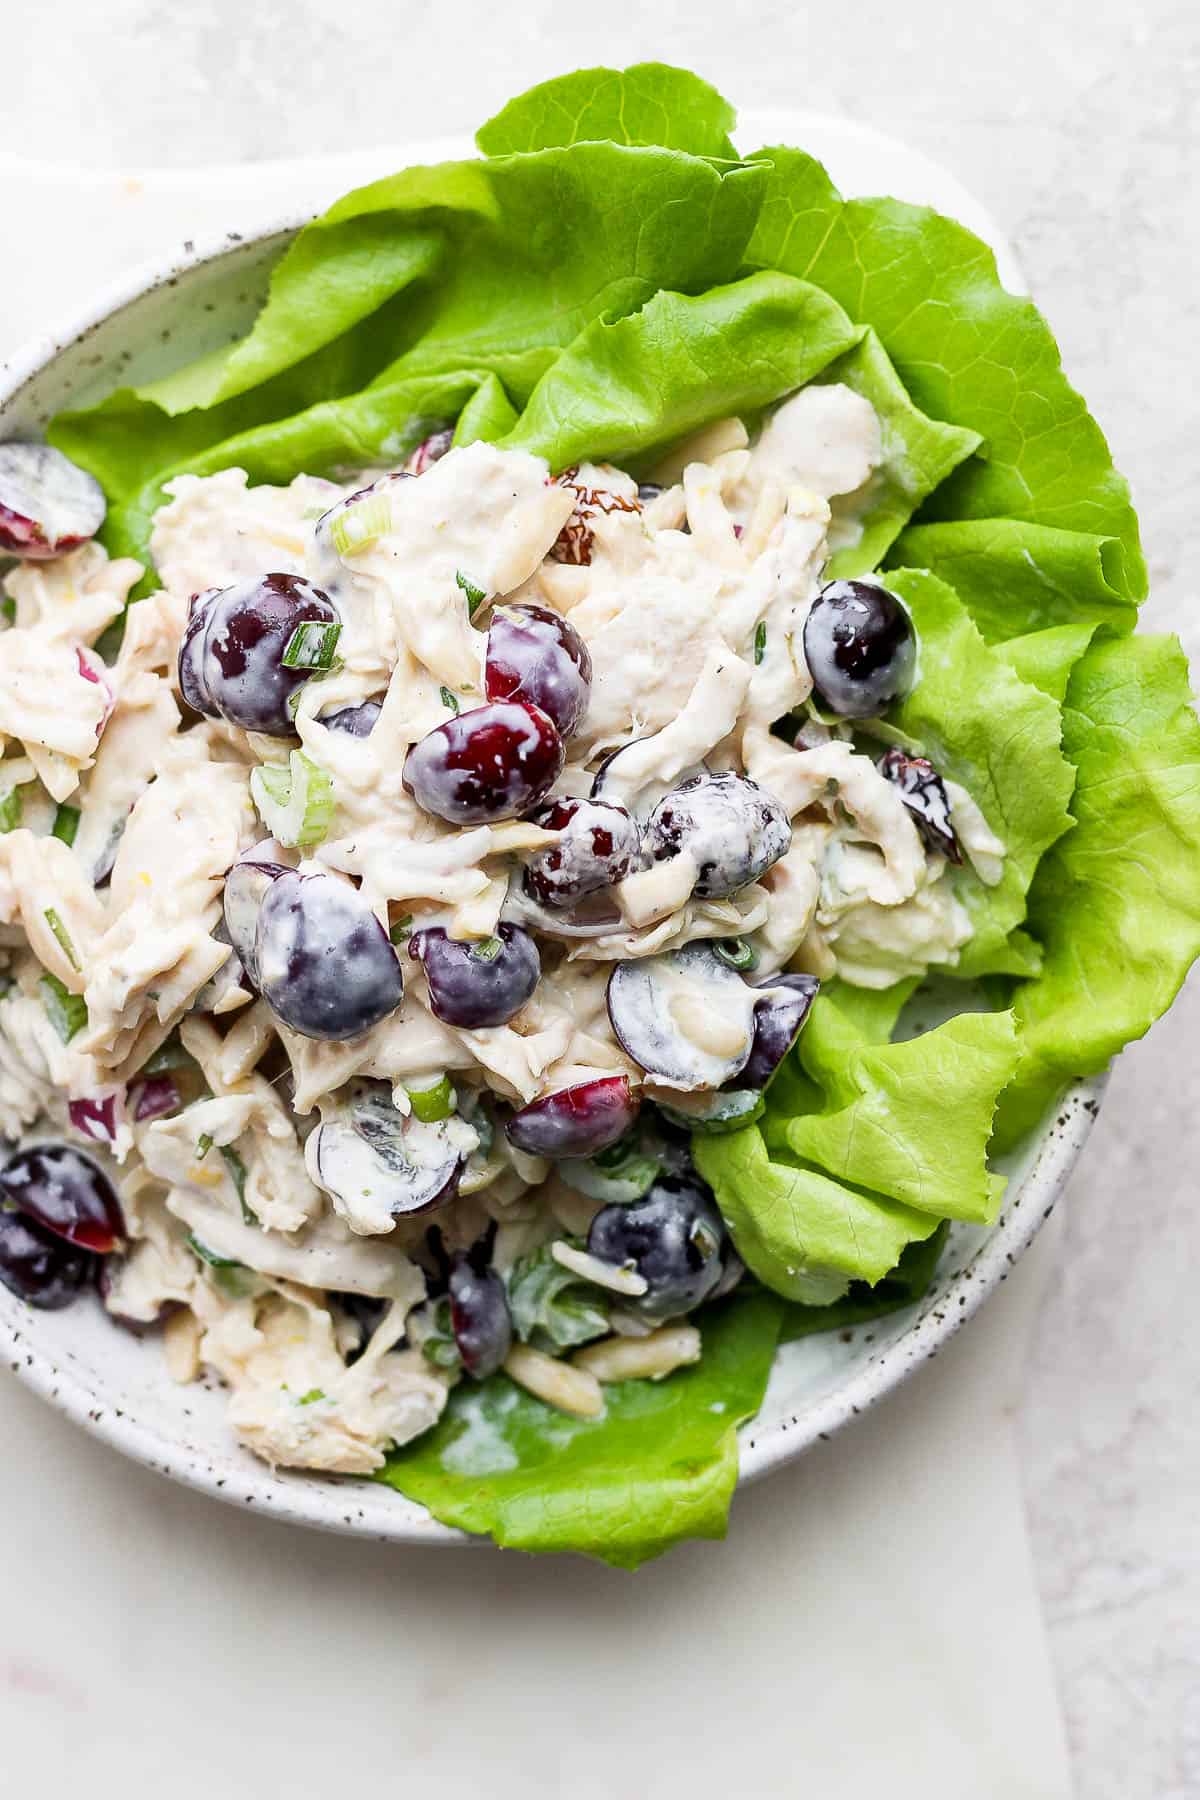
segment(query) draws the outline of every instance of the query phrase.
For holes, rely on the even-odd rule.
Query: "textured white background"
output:
[[[1200,651],[1200,613],[1196,609],[1200,299],[1200,27],[1195,6],[1168,0],[1018,0],[963,8],[929,0],[845,0],[825,9],[786,0],[569,8],[536,0],[505,8],[469,0],[367,4],[362,0],[209,0],[202,11],[175,0],[61,0],[52,8],[0,0],[6,74],[0,149],[71,164],[189,166],[345,149],[470,127],[518,88],[566,67],[655,56],[696,67],[747,105],[808,105],[861,118],[929,150],[973,187],[1014,240],[1032,285],[1058,333],[1067,366],[1103,423],[1141,508],[1154,585],[1150,622],[1180,632],[1193,657]],[[1194,987],[1148,1043],[1125,1058],[1069,1195],[1066,1230],[1019,1410],[1024,1472],[1036,1558],[1081,1800],[1183,1800],[1200,1794],[1200,1455],[1197,1164],[1200,1159],[1200,988]],[[170,1610],[170,1520],[199,1531],[199,1503],[155,1494],[154,1521],[127,1518],[161,1562],[164,1611]],[[320,1645],[321,1583],[361,1580],[344,1549],[325,1545],[308,1560],[314,1657]],[[612,1676],[579,1743],[586,1762],[607,1731],[621,1735],[621,1684]],[[46,1424],[30,1399],[21,1411],[51,1475],[66,1426]],[[270,1587],[254,1584],[254,1538],[243,1549],[247,1609],[228,1629],[250,1634]],[[772,1558],[759,1569],[764,1607],[789,1601],[804,1632],[804,1588],[796,1573],[772,1596]],[[621,1633],[615,1590],[583,1583],[601,1634]],[[772,1537],[771,1486],[743,1501],[746,1527]],[[769,1792],[801,1792],[812,1716],[793,1748],[792,1778]],[[21,249],[0,234],[0,279],[19,278]],[[116,1505],[105,1454],[96,1450],[97,1505]],[[455,1581],[447,1628],[467,1629],[463,1580]],[[678,1746],[685,1762],[703,1743],[704,1688],[696,1692],[696,1743]],[[33,1551],[52,1561],[55,1519],[48,1513]],[[66,1625],[81,1614],[49,1583],[46,1595]],[[405,1575],[426,1589],[438,1576],[405,1558]],[[122,1602],[97,1579],[116,1631]],[[196,1687],[195,1731],[205,1735],[204,1691]],[[387,1774],[346,1765],[347,1779],[387,1779]],[[471,1732],[472,1704],[464,1694],[459,1728]],[[488,1679],[470,1658],[465,1685]],[[363,1657],[378,1657],[380,1644],[364,1633]],[[252,1658],[233,1659],[252,1687]],[[403,1743],[391,1775],[403,1780]]]

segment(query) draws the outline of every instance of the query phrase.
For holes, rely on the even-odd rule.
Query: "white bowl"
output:
[[[215,1381],[180,1389],[170,1381],[155,1337],[138,1340],[109,1321],[94,1301],[60,1313],[36,1313],[0,1288],[0,1349],[12,1370],[53,1405],[138,1462],[231,1503],[249,1505],[295,1523],[410,1543],[452,1543],[463,1538],[393,1491],[365,1482],[270,1470],[237,1446],[225,1422],[225,1395]],[[1002,1165],[1011,1176],[1004,1211],[991,1230],[955,1225],[933,1288],[921,1303],[868,1325],[798,1341],[780,1351],[761,1412],[741,1433],[741,1481],[749,1481],[789,1461],[869,1407],[938,1349],[1001,1281],[1051,1211],[1090,1130],[1105,1082],[1076,1082],[1044,1126]],[[36,434],[60,407],[88,404],[116,385],[142,382],[219,345],[249,325],[265,289],[268,270],[304,218],[292,216],[193,245],[116,283],[56,332],[0,364],[0,439]],[[844,193],[886,192],[933,205],[963,220],[993,245],[1007,286],[1021,289],[1016,259],[983,209],[947,172],[906,147],[865,128],[816,114],[743,114],[743,143],[797,142],[823,158]],[[393,166],[469,153],[462,141],[448,140],[397,150]],[[328,181],[314,183],[314,165],[303,166],[303,192],[319,191]]]

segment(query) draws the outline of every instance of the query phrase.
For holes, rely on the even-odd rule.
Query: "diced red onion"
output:
[[[70,1120],[75,1129],[92,1141],[110,1144],[116,1142],[118,1105],[123,1097],[119,1091],[109,1095],[70,1100],[67,1105]]]

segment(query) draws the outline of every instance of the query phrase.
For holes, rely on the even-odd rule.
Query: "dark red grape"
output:
[[[886,588],[867,580],[837,580],[824,586],[813,603],[803,627],[804,653],[820,705],[839,717],[859,719],[877,715],[909,689],[917,650],[911,620],[900,600]]]
[[[563,833],[558,843],[531,856],[525,865],[524,886],[535,900],[551,909],[572,907],[582,897],[602,890],[623,879],[635,865],[641,850],[641,830],[625,808],[614,803],[563,797],[550,802],[532,815],[533,822],[546,829]]]
[[[432,1011],[442,1022],[464,1029],[480,1029],[506,1024],[530,998],[540,978],[540,957],[533,937],[519,926],[501,922],[492,938],[467,941],[452,939],[441,926],[416,930],[409,939],[409,955],[423,964],[428,984]]]
[[[291,872],[286,865],[265,859],[274,845],[271,839],[243,853],[226,875],[223,897],[223,915],[226,935],[242,968],[256,988],[258,984],[256,940],[259,913],[263,898],[274,881],[280,876]]]
[[[300,874],[289,870],[273,879],[259,909],[255,946],[258,985],[264,998],[284,1024],[304,1036],[336,1041],[360,1035],[396,1010],[403,998],[403,977],[397,953],[386,932],[357,889],[340,877],[324,873]]]
[[[649,816],[645,837],[645,849],[656,863],[686,852],[695,862],[699,871],[694,893],[698,898],[723,899],[760,877],[789,850],[792,833],[787,814],[775,798],[750,779],[731,772],[702,773],[682,782],[659,801]]]
[[[719,1088],[740,1077],[752,1050],[754,993],[708,941],[696,941],[677,950],[617,964],[608,980],[607,1007],[614,1032],[630,1057],[649,1074],[684,1091]]]
[[[291,662],[308,653],[297,637],[300,626],[335,628],[340,624],[338,611],[325,593],[297,575],[273,573],[220,590],[210,590],[195,597],[179,655],[179,683],[187,704],[208,717],[220,717],[240,728],[276,736],[294,736],[294,724],[289,702],[313,671],[313,660]]]
[[[604,1207],[592,1221],[587,1242],[588,1252],[607,1264],[636,1270],[649,1284],[646,1294],[627,1303],[650,1318],[665,1319],[688,1313],[709,1297],[722,1279],[726,1229],[709,1189],[694,1175],[661,1174],[640,1200]]]
[[[819,980],[807,974],[781,974],[760,986],[761,997],[756,1003],[754,1013],[754,1034],[750,1057],[736,1077],[737,1088],[760,1089],[766,1085],[797,1039],[808,1017],[819,988]]]
[[[79,1150],[64,1144],[40,1144],[16,1151],[0,1169],[0,1203],[11,1205],[42,1228],[80,1248],[102,1256],[111,1252],[125,1238],[125,1226],[117,1196],[109,1179],[99,1165]]]
[[[551,719],[534,706],[518,702],[483,705],[449,719],[422,738],[408,753],[403,778],[405,787],[426,811],[453,824],[485,823],[521,815],[542,800],[560,775],[564,760],[563,742]]]
[[[357,738],[366,738],[373,731],[382,710],[382,700],[369,699],[357,704],[344,707],[330,714],[322,715],[319,722],[328,729],[345,733]]]
[[[626,1076],[596,1078],[540,1097],[515,1113],[504,1128],[511,1143],[529,1154],[556,1159],[590,1156],[608,1147],[632,1127],[640,1109],[640,1097],[634,1093]]]
[[[68,1114],[71,1125],[84,1136],[93,1141],[110,1145],[115,1142],[118,1128],[116,1115],[119,1097],[116,1093],[99,1098],[85,1098],[73,1099],[68,1102]]]
[[[58,1310],[72,1303],[83,1288],[95,1282],[99,1264],[92,1254],[45,1230],[32,1220],[0,1207],[0,1282],[20,1299],[41,1310]]]
[[[455,1258],[449,1277],[450,1320],[452,1331],[465,1371],[477,1380],[484,1380],[502,1366],[511,1348],[513,1331],[504,1282],[494,1269],[478,1270],[467,1255]]]
[[[956,865],[962,863],[962,854],[952,820],[951,808],[943,780],[932,763],[924,757],[910,757],[894,746],[879,760],[879,769],[886,779],[896,785],[926,847]]]
[[[0,444],[0,551],[38,561],[71,552],[97,533],[106,515],[105,495],[98,482],[59,451],[43,444],[15,442]]]
[[[592,661],[584,640],[568,621],[547,608],[532,604],[519,604],[495,608],[489,628],[485,658],[485,688],[489,701],[520,700],[538,708],[552,720],[562,737],[569,737],[578,727],[587,709],[592,677]]]

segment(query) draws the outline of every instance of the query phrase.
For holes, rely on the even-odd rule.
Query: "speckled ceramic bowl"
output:
[[[31,1311],[0,1287],[0,1354],[12,1370],[50,1402],[132,1459],[219,1498],[312,1526],[407,1542],[450,1543],[461,1538],[391,1490],[368,1483],[269,1470],[236,1445],[225,1423],[225,1397],[215,1382],[180,1389],[169,1381],[155,1337],[139,1340],[110,1323],[95,1302],[52,1314]],[[1004,1211],[993,1229],[954,1227],[933,1289],[919,1305],[852,1331],[803,1339],[780,1352],[761,1413],[742,1433],[741,1479],[755,1479],[798,1455],[874,1403],[944,1344],[1006,1275],[1054,1206],[1090,1129],[1104,1085],[1097,1081],[1075,1084],[1051,1117],[1004,1165],[1010,1179]],[[191,244],[107,291],[56,333],[0,364],[0,438],[35,435],[55,410],[95,400],[115,385],[148,380],[246,330],[265,291],[267,273],[306,213],[252,227],[244,220],[217,242]],[[743,143],[798,142],[823,158],[844,193],[886,192],[933,205],[963,220],[994,245],[1006,284],[1019,291],[1022,279],[1011,252],[977,202],[943,170],[900,144],[842,121],[804,114],[747,114],[743,117]],[[462,142],[404,146],[394,165],[469,153]],[[297,193],[328,191],[329,164],[305,164],[294,170]]]

